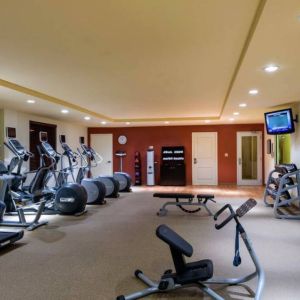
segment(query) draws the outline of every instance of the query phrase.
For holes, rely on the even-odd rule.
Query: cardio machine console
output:
[[[81,144],[81,146],[85,154],[90,157],[93,157],[93,153],[91,149],[84,144]]]
[[[43,149],[46,153],[48,156],[55,157],[57,153],[56,152],[51,145],[47,142],[42,142],[41,144]]]
[[[21,156],[25,154],[26,154],[26,150],[20,143],[17,139],[10,138],[9,141],[10,146],[11,146],[16,153]]]
[[[291,173],[297,171],[297,166],[294,164],[278,164],[274,166],[276,167],[275,168],[276,172],[283,174]]]

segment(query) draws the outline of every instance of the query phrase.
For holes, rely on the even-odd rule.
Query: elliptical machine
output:
[[[43,183],[47,176],[50,167],[41,167],[37,170],[33,172],[28,172],[25,174],[34,173],[34,176],[29,186],[22,186],[27,176],[21,175],[21,168],[24,161],[27,161],[32,154],[23,147],[16,138],[15,128],[9,128],[14,130],[14,134],[8,135],[7,141],[3,144],[15,155],[11,160],[7,168],[2,161],[0,164],[0,180],[1,184],[0,193],[0,225],[5,226],[26,228],[28,232],[48,223],[47,221],[40,222],[40,217],[44,211],[47,199],[50,195],[43,190]],[[34,211],[34,219],[31,221],[26,220],[25,213],[29,210]],[[5,214],[14,215],[19,216],[17,221],[12,220],[8,221],[4,219]],[[13,171],[17,168],[16,172]]]
[[[40,140],[41,144],[38,148],[41,158],[41,165],[47,165],[45,158],[46,156],[51,162],[50,174],[47,179],[45,183],[46,187],[51,177],[53,177],[55,181],[55,186],[51,188],[47,187],[49,189],[53,192],[54,196],[54,201],[51,201],[50,205],[47,206],[47,213],[54,214],[72,215],[79,216],[86,213],[87,193],[84,187],[77,183],[69,183],[67,180],[69,175],[69,171],[67,168],[63,169],[63,163],[60,154],[54,150],[52,146],[48,143],[47,134],[46,132],[40,132]],[[56,168],[59,162],[61,162],[61,168],[57,172]]]
[[[96,167],[100,162],[101,164],[102,159],[97,152],[96,152],[90,147],[84,144],[84,137],[80,137],[79,143],[80,141],[81,151],[78,147],[78,152],[81,156],[86,158],[87,165],[86,168],[87,173],[92,173],[91,171],[93,167]],[[106,188],[106,192],[105,197],[110,198],[115,198],[119,197],[119,189],[120,185],[119,183],[114,177],[110,176],[103,176],[99,175],[101,176],[93,177],[94,180],[98,180],[104,184]]]
[[[82,166],[78,167],[78,153],[72,151],[72,150],[66,142],[66,138],[65,135],[60,135],[59,138],[62,149],[64,150],[62,160],[63,162],[63,157],[66,157],[68,161],[70,174],[71,174],[73,181],[83,186],[86,190],[88,196],[87,199],[87,204],[98,204],[102,205],[106,203],[106,200],[104,199],[106,192],[106,187],[102,182],[88,178],[85,178],[85,176],[88,171],[88,163],[81,154],[81,165]],[[74,175],[74,169],[78,168],[78,172],[75,180]]]
[[[125,151],[116,151],[115,155],[120,158],[120,171],[116,172],[114,172],[113,177],[119,182],[120,186],[120,192],[129,192],[133,191],[131,189],[132,181],[131,177],[128,173],[124,172],[123,171],[123,158],[127,155]]]

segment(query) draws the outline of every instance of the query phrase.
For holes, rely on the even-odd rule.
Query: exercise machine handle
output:
[[[225,226],[227,224],[233,219],[234,219],[236,215],[231,205],[229,204],[227,204],[221,208],[214,216],[214,220],[217,221],[219,216],[226,210],[228,209],[230,211],[230,215],[222,222],[219,224],[215,224],[215,228],[218,230],[219,230]]]

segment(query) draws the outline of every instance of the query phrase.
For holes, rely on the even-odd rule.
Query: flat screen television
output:
[[[10,127],[6,127],[6,136],[9,138],[16,138],[16,128]]]
[[[48,140],[48,133],[46,132],[41,131],[39,132],[40,142],[47,142]]]
[[[271,135],[293,133],[295,130],[293,118],[292,109],[288,108],[290,109],[286,109],[270,112],[265,113],[265,120],[267,133]]]
[[[64,135],[60,135],[59,138],[61,143],[66,143],[66,136]]]
[[[79,143],[82,144],[86,143],[85,142],[85,141],[84,137],[80,137],[79,139]]]

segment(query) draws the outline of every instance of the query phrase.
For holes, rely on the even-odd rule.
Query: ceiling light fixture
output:
[[[32,104],[34,104],[36,101],[32,99],[28,99],[27,102],[27,103]]]
[[[102,121],[101,123],[102,125],[106,125],[108,123],[106,121]]]
[[[237,116],[238,114],[239,116],[239,112],[234,112],[233,115]]]
[[[239,107],[243,108],[247,107],[247,104],[246,103],[242,103],[238,105],[240,106]]]
[[[85,116],[84,119],[87,120],[91,120],[91,117],[89,116]]]
[[[236,119],[232,118],[229,118],[229,121],[234,121]]]
[[[250,89],[248,93],[251,95],[257,95],[259,93],[257,89],[251,89],[251,91]]]
[[[66,114],[70,113],[69,112],[67,109],[63,109],[62,108],[61,113]]]
[[[168,121],[163,122],[166,124],[167,124],[171,123]]]
[[[206,123],[210,123],[212,121],[208,120],[203,121]]]
[[[130,125],[131,123],[130,122],[126,122],[126,125]]]
[[[277,71],[279,68],[279,66],[272,64],[270,65],[268,65],[264,67],[264,71],[268,73],[272,73]]]

